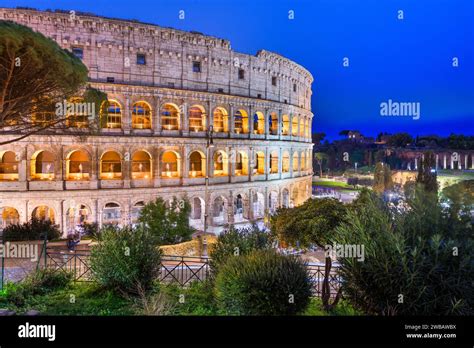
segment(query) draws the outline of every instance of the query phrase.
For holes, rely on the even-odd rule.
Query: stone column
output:
[[[464,157],[465,166],[464,167],[467,171],[468,167],[468,154],[465,154]]]
[[[453,170],[454,168],[454,159],[452,153],[451,156],[451,164],[450,169]]]
[[[251,138],[254,132],[254,117],[252,109],[253,109],[251,105],[249,105],[249,113],[248,117],[249,125],[248,130],[249,128],[249,138]]]
[[[439,155],[437,154],[436,153],[435,160],[435,169],[438,170]]]
[[[233,192],[234,191],[230,190],[228,200],[228,205],[227,209],[228,217],[228,222],[229,224],[233,224],[234,222],[234,203]]]
[[[182,172],[183,184],[187,185],[187,180],[185,180],[189,178],[189,169],[190,171],[189,164],[189,154],[190,150],[189,149],[189,145],[185,145],[183,149],[183,155]]]
[[[251,222],[254,218],[253,195],[253,189],[249,189],[249,193],[248,206],[249,206],[248,211],[248,218]]]
[[[281,148],[279,148],[278,157],[278,176],[280,180],[282,177],[283,156],[283,149]]]
[[[124,134],[130,134],[131,130],[131,110],[130,96],[126,94],[125,99],[125,105],[123,110],[122,111],[122,122],[123,130]]]
[[[268,108],[264,108],[264,129],[265,139],[268,139],[268,137],[270,133],[269,120],[270,122],[271,117],[269,113],[269,109]]]
[[[419,158],[415,157],[415,170],[419,169],[418,168],[418,159]]]
[[[126,147],[122,162],[122,171],[123,187],[126,188],[130,188],[131,178],[131,149],[128,147]]]
[[[472,154],[471,157],[471,169],[474,169],[474,154]]]
[[[159,149],[154,149],[152,153],[153,160],[152,163],[153,167],[152,171],[153,181],[153,186],[156,187],[160,187],[160,180],[161,176],[160,167],[160,154]]]
[[[184,136],[188,136],[189,134],[189,124],[188,109],[188,105],[186,101],[184,99],[182,102],[182,106],[180,109],[180,117],[182,128],[182,135]]]
[[[443,164],[443,169],[445,169],[446,171],[447,165],[447,158],[445,153],[444,155],[443,159],[444,157]]]
[[[153,130],[155,135],[161,135],[161,119],[160,115],[161,109],[160,110],[161,104],[161,99],[158,97],[156,97],[155,100],[153,114]]]
[[[278,114],[278,139],[281,140],[282,138],[283,125],[282,114],[282,109],[279,109]]]
[[[210,126],[213,125],[213,112],[215,107],[215,103],[211,101],[209,101],[208,104],[208,111],[209,109],[208,116],[208,122],[207,124],[208,130]]]
[[[234,104],[230,104],[229,113],[229,137],[231,137],[235,132],[235,108]]]

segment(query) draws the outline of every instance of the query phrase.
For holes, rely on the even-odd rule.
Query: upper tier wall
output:
[[[307,110],[311,110],[311,85],[313,78],[309,72],[301,66],[277,54],[262,50],[255,56],[239,53],[232,50],[229,41],[209,36],[130,21],[76,14],[74,18],[68,13],[57,13],[32,10],[0,8],[0,19],[10,20],[30,27],[53,39],[65,49],[81,48],[83,52],[83,61],[89,69],[90,80],[100,82],[112,78],[118,83],[167,87],[225,93],[256,98],[272,100],[298,106]],[[145,54],[146,65],[137,64],[137,54]],[[193,72],[193,62],[200,62],[201,72]],[[239,73],[239,69],[243,69],[243,78]]]

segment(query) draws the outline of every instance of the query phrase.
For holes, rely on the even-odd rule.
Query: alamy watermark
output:
[[[412,117],[414,121],[419,119],[421,115],[421,107],[420,102],[398,102],[390,99],[386,101],[380,103],[380,116],[391,116]]]
[[[335,243],[332,245],[325,245],[325,257],[338,258],[355,258],[362,263],[365,259],[364,249],[365,251],[364,244],[339,244]]]
[[[16,258],[29,259],[33,262],[38,261],[38,244],[26,243],[17,243],[7,242],[5,244],[0,243],[0,257],[7,258]]]

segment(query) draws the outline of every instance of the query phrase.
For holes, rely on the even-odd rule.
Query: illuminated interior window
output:
[[[293,155],[293,172],[297,172],[298,170],[298,163],[299,161],[298,154],[296,151]]]
[[[11,207],[1,207],[0,210],[0,228],[4,228],[10,225],[18,224],[19,223],[19,219],[20,217],[18,212],[15,208]]]
[[[49,207],[45,205],[43,205],[35,208],[32,213],[32,218],[34,218],[40,220],[48,220],[54,223],[55,219],[54,210]]]
[[[33,180],[53,180],[55,177],[55,157],[51,152],[47,151],[40,151],[33,156],[31,162],[31,176]]]
[[[85,102],[83,98],[77,97],[70,99],[67,105],[66,110],[66,123],[68,127],[81,128],[87,128],[89,125],[89,120],[92,116],[93,110],[93,104]]]
[[[161,112],[161,120],[162,126],[164,130],[179,130],[179,112],[178,108],[171,104],[167,104],[162,105]]]
[[[294,116],[292,119],[292,136],[297,136],[298,134],[298,120],[297,116]]]
[[[228,175],[228,159],[227,154],[223,151],[216,151],[213,156],[214,170],[214,176],[224,176]]]
[[[11,151],[5,151],[4,153],[0,152],[0,180],[5,181],[15,181],[19,179],[19,164],[16,158],[16,154]]]
[[[102,180],[106,180],[121,179],[122,177],[122,168],[121,157],[117,152],[113,151],[109,151],[103,154],[100,162],[100,166],[101,170],[100,177]]]
[[[285,115],[282,116],[282,135],[289,135],[290,125],[290,121],[289,116],[285,114]]]
[[[161,177],[164,178],[175,178],[180,177],[178,162],[178,156],[172,151],[167,151],[162,154],[161,168]]]
[[[201,177],[205,175],[204,168],[205,168],[204,157],[205,156],[202,156],[200,152],[196,151],[195,151],[190,154],[189,159],[189,176],[192,178],[197,177]]]
[[[249,131],[249,121],[247,112],[244,110],[237,110],[234,116],[234,124],[235,132],[238,134],[247,134]]]
[[[256,112],[254,115],[253,121],[254,125],[254,133],[257,134],[264,134],[265,130],[264,120],[264,116],[262,112]]]
[[[149,179],[152,177],[151,166],[151,157],[147,152],[143,151],[138,151],[133,154],[132,159],[132,179]]]
[[[256,152],[255,154],[255,158],[254,175],[261,175],[265,174],[265,156],[263,152]]]
[[[132,128],[137,129],[151,129],[151,109],[148,103],[140,101],[133,104],[132,111]]]
[[[274,135],[278,135],[278,115],[274,112],[270,114],[269,119],[269,126],[270,134]]]
[[[238,152],[236,156],[235,171],[235,175],[248,175],[248,157],[246,153],[244,152]]]
[[[272,152],[270,155],[270,173],[278,173],[278,164],[279,166],[278,153],[276,152]]]
[[[282,172],[285,173],[289,172],[290,164],[290,158],[289,153],[285,151],[283,154],[282,161]]]
[[[300,121],[300,123],[299,136],[304,137],[305,135],[305,122],[303,118],[301,118]]]
[[[73,152],[68,156],[66,165],[67,171],[67,180],[89,180],[91,171],[91,163],[90,158],[87,152],[83,150],[78,150]]]
[[[106,116],[105,128],[116,129],[122,127],[122,114],[121,107],[119,103],[113,100],[108,101],[103,103],[101,110],[101,115],[102,117]]]
[[[206,115],[202,106],[197,105],[190,107],[188,112],[189,114],[189,127],[190,131],[194,131],[196,132],[205,130],[206,120]]]
[[[213,117],[213,130],[216,132],[228,132],[228,116],[227,111],[223,108],[219,107],[214,110]]]

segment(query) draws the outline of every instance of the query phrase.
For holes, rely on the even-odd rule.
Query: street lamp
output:
[[[211,125],[210,124],[209,129],[206,133],[206,166],[205,189],[205,203],[204,226],[204,236],[206,235],[207,231],[208,213],[209,208],[208,190],[209,182],[210,160],[210,148],[214,148],[213,139],[213,126]]]

